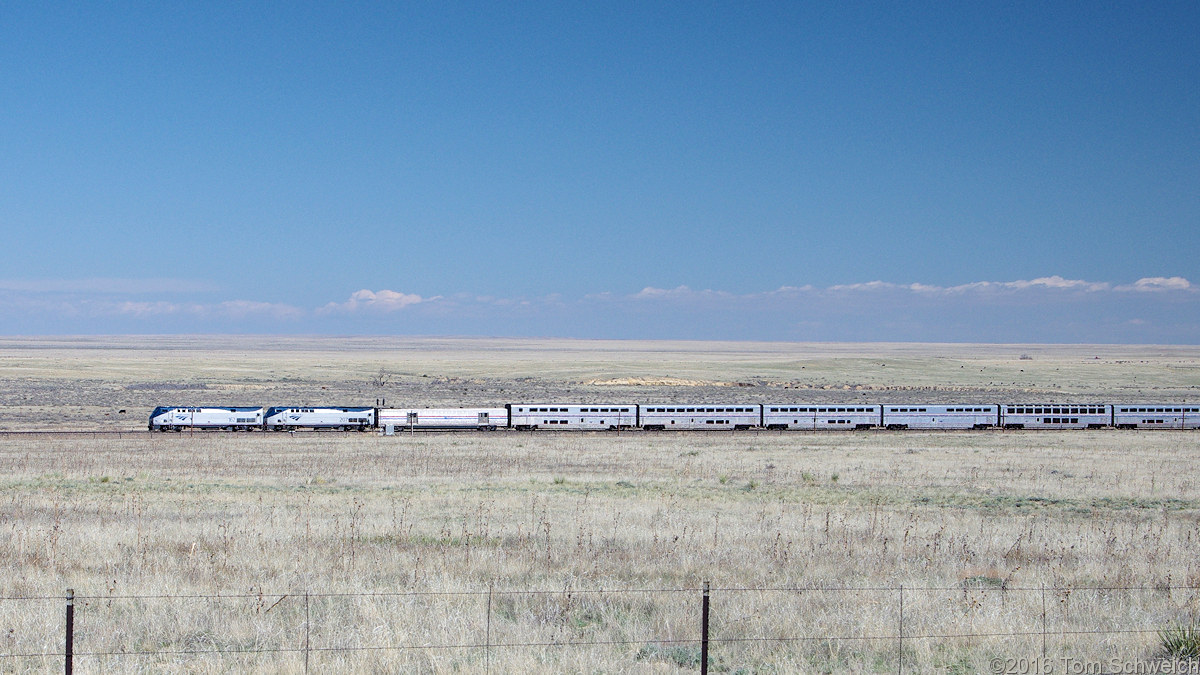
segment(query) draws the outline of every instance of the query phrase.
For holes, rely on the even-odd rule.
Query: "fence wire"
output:
[[[49,627],[62,619],[60,602],[74,600],[74,621],[90,625],[105,621],[114,603],[134,603],[144,612],[148,603],[180,603],[202,617],[207,608],[195,609],[197,603],[254,602],[254,607],[242,609],[242,616],[263,617],[290,600],[294,614],[272,633],[275,643],[228,644],[223,646],[174,646],[199,639],[196,635],[160,635],[143,637],[162,645],[155,649],[89,648],[89,642],[112,642],[118,638],[101,637],[98,630],[75,632],[70,650],[63,639],[74,629],[69,618],[66,631],[38,636],[42,644],[61,644],[63,648],[21,649],[11,634],[8,648],[0,647],[0,659],[62,659],[220,657],[279,654],[304,657],[306,670],[310,655],[392,652],[483,651],[489,670],[493,651],[635,648],[656,658],[664,648],[695,646],[707,635],[707,647],[720,656],[722,646],[874,643],[880,655],[894,653],[899,673],[915,656],[905,656],[913,643],[938,643],[1041,638],[1041,656],[1046,657],[1047,641],[1081,637],[1160,636],[1172,626],[1197,626],[1200,615],[1200,586],[1158,584],[1154,585],[1036,586],[977,585],[965,583],[956,585],[884,586],[805,585],[769,587],[711,587],[712,626],[701,626],[700,587],[625,588],[499,589],[317,592],[306,590],[211,593],[91,595],[0,595],[0,611],[5,604],[53,603],[53,610],[41,622]],[[486,599],[486,615],[460,626],[463,634],[474,633],[484,640],[346,642],[348,638],[327,627],[314,631],[324,618],[320,611],[310,615],[311,604],[361,600],[478,601]],[[631,608],[643,612],[637,634],[618,638],[584,637],[581,633],[592,624],[570,625],[566,613],[537,615],[538,606],[516,607],[517,598],[565,601],[568,611],[577,599],[612,601],[621,596],[670,596],[689,603],[676,617],[650,616],[657,606]],[[1005,620],[1025,623],[1010,630],[973,630],[967,613],[962,618],[963,630],[937,630],[948,622],[942,617],[931,617],[931,611],[946,604],[934,596],[948,593],[963,597],[968,608],[982,607],[990,596],[1008,597],[1039,593],[1041,598],[1022,607],[1006,608]],[[1178,593],[1191,594],[1183,603],[1133,603],[1119,623],[1105,626],[1107,616],[1081,617],[1095,626],[1077,626],[1084,610],[1073,612],[1067,599],[1084,594],[1147,593],[1159,598]],[[833,630],[845,605],[825,605],[812,599],[819,595],[864,595],[867,601],[858,603],[863,619],[874,618],[873,627],[857,633]],[[530,625],[565,636],[561,639],[512,639],[512,633],[494,632],[493,621],[501,618],[514,624],[518,611],[530,612],[543,623]],[[405,607],[377,613],[376,623],[403,616],[416,626],[440,613],[436,607]],[[747,604],[736,597],[753,594],[796,603],[788,606]],[[602,625],[604,604],[587,608],[587,621]],[[1047,594],[1052,595],[1057,611],[1052,623],[1047,611]],[[1143,649],[1135,658],[1164,658],[1164,654]],[[602,627],[621,632],[619,615]],[[218,644],[223,636],[216,633],[202,637]],[[107,620],[126,621],[123,609]],[[327,642],[309,643],[316,632]],[[691,656],[671,656],[691,664]]]

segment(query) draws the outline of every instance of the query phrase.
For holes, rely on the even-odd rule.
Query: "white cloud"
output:
[[[240,300],[222,302],[215,307],[215,312],[237,318],[263,316],[281,319],[295,319],[303,316],[307,313],[299,308],[287,304]]]
[[[1192,290],[1192,285],[1186,278],[1176,276],[1174,277],[1152,277],[1140,279],[1130,285],[1117,286],[1114,290],[1123,291],[1151,292],[1172,291],[1185,291]]]
[[[870,282],[850,284],[838,285],[831,286],[827,290],[836,292],[845,291],[868,291],[891,290],[901,287],[896,284],[875,280]]]
[[[241,300],[233,300],[213,304],[197,303],[177,303],[165,301],[129,301],[112,303],[106,302],[85,302],[80,304],[88,309],[91,314],[101,316],[116,314],[137,317],[147,317],[177,315],[189,315],[201,317],[221,317],[237,319],[263,317],[282,319],[295,319],[304,316],[306,312],[299,308],[286,304]]]
[[[776,290],[739,295],[723,291],[706,290],[696,291],[684,285],[669,289],[647,287],[634,294],[622,297],[637,300],[677,300],[703,298],[732,298],[747,299],[759,297],[816,295],[827,294],[900,292],[928,296],[1004,292],[1047,292],[1070,291],[1093,293],[1117,290],[1156,291],[1179,290],[1192,290],[1191,284],[1182,277],[1158,277],[1142,279],[1130,285],[1116,286],[1110,283],[1066,278],[1054,275],[1026,280],[1004,281],[980,281],[951,286],[942,286],[917,282],[901,284],[879,280],[818,288],[811,285],[781,287]],[[619,298],[610,294],[600,293],[588,297],[599,300]]]
[[[35,325],[78,327],[92,325],[117,326],[117,330],[194,330],[196,326],[232,330],[370,330],[403,316],[406,329],[418,332],[483,333],[569,334],[594,332],[608,336],[773,336],[791,339],[1040,339],[1090,339],[1094,336],[1190,341],[1197,333],[1192,317],[1200,291],[1184,277],[1148,277],[1124,284],[1071,279],[1056,275],[1016,281],[978,281],[949,286],[913,282],[897,283],[880,280],[823,287],[801,285],[741,293],[709,289],[645,287],[636,293],[602,292],[576,297],[554,294],[531,296],[462,293],[429,297],[392,290],[359,289],[343,301],[305,307],[247,299],[202,302],[173,295],[69,290],[69,284],[0,282],[0,314],[14,318],[8,323],[29,331]],[[1071,322],[1044,322],[1052,313],[1071,318]],[[1136,327],[1136,335],[1118,332]],[[117,291],[121,284],[111,284],[107,291]]]
[[[440,295],[427,299],[415,294],[408,294],[387,289],[376,291],[363,289],[353,293],[347,301],[340,303],[331,302],[318,310],[318,313],[370,311],[390,312],[421,303],[439,299]]]
[[[1102,282],[1093,282],[1067,279],[1056,275],[1048,277],[1042,277],[1027,281],[1023,280],[1003,283],[1004,287],[1019,290],[1038,288],[1069,290],[1081,290],[1089,292],[1103,291],[1110,289],[1110,284]]]
[[[111,305],[113,313],[138,317],[147,317],[180,313],[186,307],[180,304],[163,301],[148,302],[144,301],[126,301]]]
[[[652,299],[674,297],[680,297],[692,294],[692,290],[683,284],[673,289],[664,289],[653,287],[646,287],[632,297],[642,299]]]
[[[641,291],[629,297],[640,300],[670,299],[674,300],[723,299],[737,297],[734,293],[707,289],[696,291],[685,285],[681,285],[671,289],[664,289],[653,287],[646,287]]]

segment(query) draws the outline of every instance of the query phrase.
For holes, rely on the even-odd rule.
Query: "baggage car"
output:
[[[508,414],[506,408],[381,408],[378,412],[378,425],[385,433],[389,431],[414,430],[485,430],[489,431],[508,426]]]

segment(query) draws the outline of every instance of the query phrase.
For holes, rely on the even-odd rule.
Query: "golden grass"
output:
[[[712,654],[733,671],[888,670],[895,667],[895,639],[827,639],[895,636],[899,597],[895,590],[842,591],[837,588],[906,588],[904,632],[911,636],[1032,632],[1038,636],[911,639],[905,653],[912,667],[982,670],[993,655],[1033,656],[1040,652],[1044,584],[1051,653],[1098,659],[1153,657],[1155,630],[1195,612],[1200,590],[1177,589],[1200,583],[1200,496],[1195,439],[1188,433],[1097,432],[940,434],[456,434],[383,437],[372,435],[138,435],[119,439],[25,438],[6,440],[0,455],[4,596],[60,595],[67,586],[90,598],[81,609],[81,651],[301,648],[303,593],[434,593],[310,598],[311,644],[322,647],[583,642],[619,643],[576,647],[506,647],[489,652],[496,672],[687,669],[698,634],[698,590],[704,580],[714,583],[713,638],[807,638],[718,643]],[[311,666],[365,671],[481,669],[481,648],[312,652]],[[198,657],[187,655],[83,659],[85,669],[216,671],[238,668],[295,671],[302,666],[302,651]],[[46,650],[61,633],[61,602],[0,602],[0,621],[12,628],[7,652]],[[246,594],[232,599],[127,598],[122,596]],[[488,589],[493,589],[491,638],[486,637]],[[1073,634],[1097,629],[1143,630],[1147,633]],[[802,592],[735,590],[763,588],[812,588]],[[46,661],[26,660],[22,667],[38,670]]]

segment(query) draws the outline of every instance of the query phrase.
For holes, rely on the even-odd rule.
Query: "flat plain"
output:
[[[1200,400],[1200,347],[725,343],[399,338],[110,337],[0,339],[0,628],[0,672],[61,669],[63,594],[70,587],[78,596],[75,666],[81,672],[689,672],[697,669],[701,585],[711,583],[711,664],[716,672],[994,672],[994,659],[1051,659],[1060,672],[1071,664],[1162,663],[1165,631],[1191,624],[1200,599],[1200,434],[1183,432],[537,433],[379,434],[149,434],[145,418],[157,404],[470,405],[523,401],[940,402],[1179,402]]]

